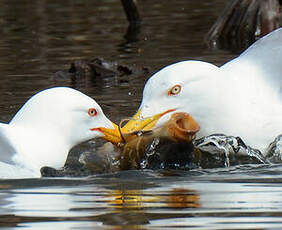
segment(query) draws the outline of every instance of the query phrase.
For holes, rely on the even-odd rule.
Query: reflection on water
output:
[[[36,92],[45,88],[62,85],[74,87],[95,98],[102,106],[109,118],[116,122],[134,113],[139,105],[143,86],[148,76],[130,77],[122,82],[117,77],[105,78],[56,79],[53,74],[59,70],[69,69],[70,63],[77,60],[101,57],[131,65],[148,66],[154,71],[167,64],[181,60],[190,59],[204,60],[220,65],[235,56],[228,51],[218,50],[209,50],[204,43],[203,38],[225,5],[226,0],[176,1],[143,0],[139,2],[140,15],[144,21],[138,33],[127,33],[127,23],[120,2],[115,0],[47,1],[25,0],[21,1],[9,0],[0,0],[0,96],[0,120],[7,122],[24,102]],[[271,166],[246,166],[207,170],[193,170],[189,172],[175,171],[125,171],[120,173],[101,175],[88,178],[67,178],[55,179],[51,178],[23,180],[0,180],[0,226],[4,229],[56,229],[182,229],[186,228],[203,229],[241,229],[276,228],[282,227],[281,197],[282,167]]]
[[[144,193],[140,190],[127,190],[129,189],[113,191],[109,196],[112,200],[107,201],[113,208],[118,209],[130,210],[131,209],[139,209],[156,207],[183,208],[193,208],[201,206],[198,204],[199,196],[195,194],[195,192],[188,189],[182,188],[174,188],[171,190],[164,194],[158,194]]]
[[[0,215],[2,227],[26,227],[48,229],[56,227],[63,229],[123,229],[146,229],[179,228],[210,229],[221,228],[242,229],[273,228],[282,225],[281,194],[281,176],[272,175],[272,170],[267,167],[263,168],[264,172],[269,172],[269,177],[259,173],[259,167],[250,167],[238,168],[238,174],[233,167],[233,173],[227,170],[202,171],[187,172],[184,176],[183,172],[175,172],[174,175],[166,176],[162,172],[142,171],[130,171],[84,179],[52,179],[2,181],[0,197],[1,209]],[[277,166],[275,170],[282,171],[281,166]]]

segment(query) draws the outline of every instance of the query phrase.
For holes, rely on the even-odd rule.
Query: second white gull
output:
[[[171,112],[175,111],[180,112],[187,112],[197,121],[200,127],[199,137],[217,133],[241,137],[245,143],[264,152],[267,147],[274,138],[282,133],[282,27],[265,36],[256,42],[238,57],[222,66],[218,67],[207,62],[190,60],[177,63],[168,66],[162,69],[151,77],[147,82],[144,88],[142,102],[137,113],[121,130],[125,133],[142,129],[147,130],[163,124],[169,119]]]

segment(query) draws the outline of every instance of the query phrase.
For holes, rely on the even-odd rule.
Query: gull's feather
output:
[[[9,133],[9,125],[1,123],[0,124],[0,161],[5,163],[12,164],[13,164],[12,158],[16,153],[16,151],[10,140],[8,135]]]
[[[220,68],[223,71],[232,72],[232,74],[237,74],[240,76],[248,77],[250,75],[255,74],[257,78],[264,78],[265,83],[270,85],[272,89],[277,91],[280,95],[282,100],[282,27],[265,36],[257,41],[245,51],[238,57],[227,63]]]

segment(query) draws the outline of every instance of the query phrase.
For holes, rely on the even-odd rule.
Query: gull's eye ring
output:
[[[181,85],[178,84],[174,86],[168,91],[168,96],[176,95],[180,93],[181,89]]]
[[[93,117],[97,115],[98,113],[96,109],[94,108],[89,108],[88,111],[89,116]]]

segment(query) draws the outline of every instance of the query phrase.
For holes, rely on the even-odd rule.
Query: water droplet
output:
[[[112,159],[112,165],[115,166],[119,166],[120,164],[120,160]]]
[[[138,131],[136,135],[139,137],[143,135],[142,131]]]
[[[140,167],[141,169],[145,169],[146,168],[148,164],[147,159],[143,159],[140,163]]]
[[[152,152],[153,150],[153,153],[150,153],[150,155],[154,154],[154,149],[155,151],[156,146],[159,144],[160,140],[159,138],[154,138],[154,139],[150,145],[148,151],[148,152]]]

